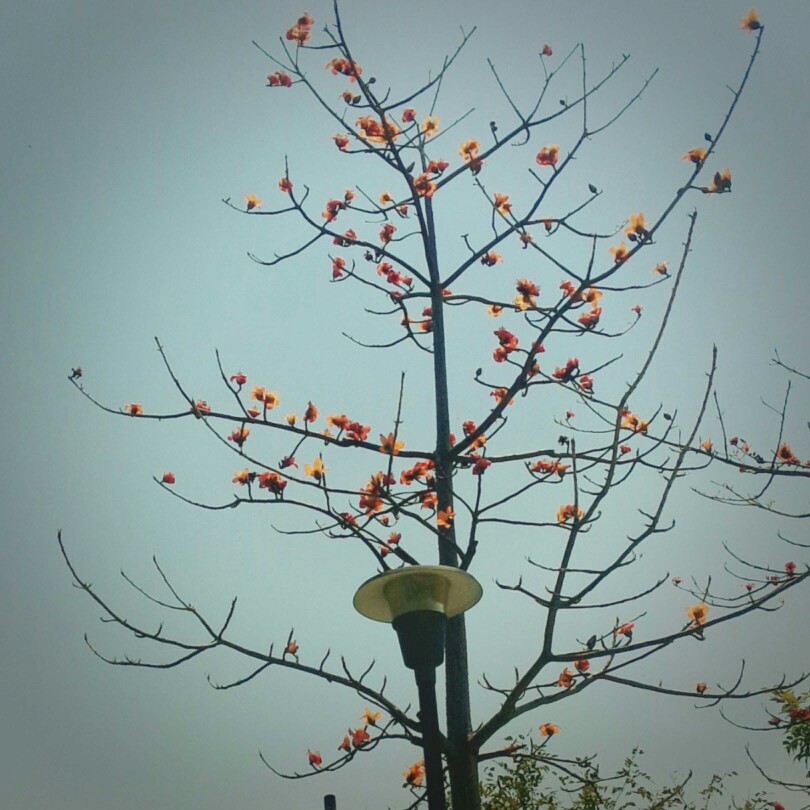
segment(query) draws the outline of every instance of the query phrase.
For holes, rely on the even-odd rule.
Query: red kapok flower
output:
[[[320,481],[323,479],[324,475],[327,470],[324,466],[321,457],[316,457],[311,465],[306,463],[304,466],[304,474],[315,479],[316,481]]]
[[[602,308],[597,306],[587,312],[583,313],[579,316],[578,321],[585,329],[593,329],[598,323],[602,312]]]
[[[331,70],[333,75],[341,74],[347,76],[350,82],[356,82],[359,75],[362,75],[362,68],[354,61],[346,58],[336,57],[326,64],[326,69]]]
[[[335,221],[340,210],[343,210],[347,207],[344,201],[340,200],[332,199],[327,201],[325,208],[321,215],[327,222],[331,222]]]
[[[412,179],[413,190],[416,194],[427,198],[431,198],[437,189],[436,184],[431,180],[432,175],[426,172]]]
[[[279,180],[278,185],[279,189],[283,192],[288,193],[292,191],[293,187],[293,183],[285,176]]]
[[[379,451],[391,455],[398,455],[400,450],[405,447],[405,443],[397,440],[394,433],[390,433],[386,436],[380,434],[380,443]]]
[[[350,739],[348,735],[345,735],[342,741],[337,750],[343,750],[347,752],[351,750]]]
[[[408,108],[403,111],[402,120],[403,123],[409,123],[414,121],[416,116],[416,111],[412,108]]]
[[[574,661],[574,665],[578,672],[583,673],[587,672],[590,667],[590,663],[588,659],[578,659]]]
[[[286,40],[295,41],[299,47],[305,44],[309,37],[311,27],[314,23],[314,19],[309,14],[305,12],[291,28],[286,31]]]
[[[635,414],[628,410],[622,411],[622,421],[621,426],[634,432],[645,434],[648,432],[649,422],[642,420]]]
[[[279,396],[273,392],[267,390],[261,386],[254,386],[251,393],[251,398],[263,403],[266,410],[270,410],[277,406],[279,402]]]
[[[639,212],[630,216],[629,220],[624,232],[630,239],[634,241],[639,238],[643,238],[647,236],[648,232],[645,226],[645,218],[643,213]]]
[[[240,447],[243,445],[250,433],[250,428],[243,426],[235,429],[227,438],[228,441],[232,441]]]
[[[547,44],[544,44],[541,52],[543,56],[552,56],[553,52],[551,47]]]
[[[610,247],[609,250],[614,259],[614,263],[617,265],[624,263],[628,259],[629,250],[624,242],[620,242],[619,245]]]
[[[426,171],[435,174],[439,175],[443,173],[449,166],[449,162],[442,160],[430,160],[426,168]]]
[[[480,148],[480,143],[475,139],[469,139],[461,143],[459,149],[459,155],[468,163],[477,158]]]
[[[517,279],[516,288],[518,294],[513,302],[517,309],[524,311],[530,307],[536,307],[536,297],[539,293],[539,289],[537,285],[528,279]]]
[[[695,691],[701,695],[705,692],[707,688],[707,684],[704,682],[697,682],[695,685]]]
[[[371,740],[370,735],[366,732],[365,728],[359,728],[351,732],[352,743],[355,748],[359,748]]]
[[[345,260],[341,257],[335,257],[332,261],[332,278],[337,279],[343,277],[346,264]]]
[[[549,145],[541,147],[536,156],[536,162],[542,166],[556,166],[559,155],[559,145]]]
[[[540,735],[546,737],[550,737],[556,734],[560,731],[558,724],[547,722],[542,724],[539,728]]]
[[[266,489],[276,495],[281,496],[288,482],[278,473],[271,471],[267,471],[259,474],[258,478],[259,482],[259,487]]]
[[[274,73],[267,75],[268,86],[281,86],[289,88],[292,84],[291,78],[285,71],[279,70]]]
[[[338,148],[342,151],[346,151],[348,147],[349,143],[349,139],[347,135],[343,134],[339,134],[332,136],[332,138]]]
[[[761,23],[759,20],[757,10],[752,7],[746,16],[739,18],[739,25],[742,30],[746,30],[750,32],[756,31],[762,27]]]
[[[722,171],[715,172],[712,180],[707,190],[708,195],[709,194],[729,192],[731,189],[731,174],[730,169],[726,167]]]
[[[381,712],[372,713],[370,709],[366,708],[361,718],[365,725],[369,725],[376,726],[376,721],[380,719],[381,715]]]
[[[381,242],[386,243],[390,242],[396,230],[396,228],[393,224],[389,223],[385,223],[379,233],[379,237]]]
[[[233,477],[232,482],[244,486],[250,481],[252,476],[248,468],[244,468],[241,470],[235,472]]]
[[[508,389],[505,387],[494,387],[490,392],[490,396],[494,397],[499,404],[503,402],[507,398],[508,394]],[[509,397],[507,405],[511,405],[513,403],[513,399]]]
[[[315,752],[308,750],[307,752],[310,765],[315,768],[319,768],[322,764],[322,758],[319,752]]]
[[[357,119],[356,123],[360,136],[366,140],[373,143],[386,143],[395,140],[400,133],[400,129],[394,122],[384,119],[382,123],[372,116],[363,116]]]
[[[162,483],[169,484],[167,485],[172,485],[176,483],[176,478],[172,472],[164,472],[162,479]]]
[[[687,153],[682,156],[682,160],[691,162],[699,166],[702,164],[706,156],[706,150],[702,148],[699,147],[690,149]]]
[[[796,569],[796,562],[790,561],[785,563],[784,568],[788,576],[794,576]]]
[[[557,685],[564,688],[569,689],[574,686],[574,673],[571,672],[569,668],[566,667],[560,674],[558,678]]]
[[[424,761],[418,761],[409,766],[403,773],[405,780],[404,787],[417,787],[421,786],[425,775],[425,768]]]
[[[571,466],[569,465],[562,464],[559,460],[555,459],[548,461],[540,459],[529,467],[530,471],[539,473],[556,474],[561,478],[563,477],[566,470]]]
[[[493,462],[483,457],[475,456],[475,461],[472,468],[472,474],[476,476],[483,475],[486,470]]]
[[[511,210],[511,203],[509,203],[509,197],[510,196],[496,192],[494,194],[494,207],[502,216],[506,216]]]
[[[503,261],[502,256],[493,250],[492,250],[482,255],[481,259],[481,263],[486,266],[493,266],[498,263]]]
[[[247,382],[247,378],[245,374],[240,371],[230,377],[230,382],[236,382],[236,384],[240,386],[245,384]]]
[[[140,416],[144,414],[143,407],[138,403],[130,403],[123,406],[125,411],[131,416]]]
[[[785,464],[797,465],[801,463],[799,458],[795,456],[790,447],[787,443],[782,443],[777,450],[776,457],[777,462]]]
[[[567,359],[565,367],[557,367],[552,373],[552,377],[563,382],[571,381],[578,373],[579,369],[579,362],[577,357]]]
[[[420,129],[423,135],[427,138],[431,137],[439,131],[439,118],[431,115],[425,117],[421,125]]]
[[[312,423],[317,420],[318,416],[318,410],[316,406],[310,401],[308,401],[308,405],[303,417],[304,422],[308,423]]]
[[[570,520],[579,520],[583,517],[584,513],[581,507],[576,506],[573,504],[568,504],[566,505],[562,505],[558,508],[557,519],[558,524],[563,524]]]
[[[705,624],[707,615],[709,608],[705,603],[700,602],[692,606],[689,606],[685,609],[688,617],[695,626],[700,626]]]
[[[246,202],[248,212],[249,211],[255,208],[261,207],[262,201],[253,193],[244,195]]]
[[[446,510],[439,510],[437,514],[437,525],[442,529],[448,530],[451,528],[455,515],[455,514],[452,508],[448,506]]]

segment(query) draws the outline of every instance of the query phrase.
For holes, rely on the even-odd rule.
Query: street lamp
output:
[[[445,810],[434,670],[443,663],[446,620],[462,613],[475,605],[481,597],[482,589],[478,581],[465,571],[450,566],[434,565],[417,565],[388,571],[366,581],[356,592],[353,603],[358,612],[371,619],[392,624],[397,633],[405,665],[414,671],[419,695],[419,713],[422,729],[428,804],[430,810]]]

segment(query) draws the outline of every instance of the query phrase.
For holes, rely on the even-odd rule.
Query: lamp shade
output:
[[[475,605],[482,597],[482,589],[477,580],[465,571],[450,566],[434,565],[417,565],[392,570],[371,578],[361,585],[354,597],[353,603],[356,610],[368,618],[378,621],[391,623],[400,616],[417,611],[435,611],[450,617],[460,614]]]

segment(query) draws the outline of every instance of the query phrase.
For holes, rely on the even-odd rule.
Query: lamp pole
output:
[[[443,663],[447,618],[463,612],[477,603],[483,593],[480,584],[467,572],[448,566],[421,566],[417,565],[388,571],[369,580],[360,587],[354,596],[354,607],[363,615],[374,620],[391,623],[397,633],[405,666],[414,671],[419,697],[419,712],[425,765],[426,787],[429,810],[442,810],[446,809],[436,693],[436,668]]]

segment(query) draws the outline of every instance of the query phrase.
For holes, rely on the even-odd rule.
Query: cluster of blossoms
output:
[[[547,460],[541,459],[529,466],[529,471],[535,473],[546,475],[550,475],[557,474],[561,479],[565,472],[571,466],[562,463],[557,459]]]
[[[502,327],[492,333],[498,338],[499,346],[493,351],[493,358],[496,362],[501,363],[505,361],[510,354],[518,348],[518,338],[512,333]]]
[[[595,287],[589,287],[578,292],[577,287],[569,279],[560,283],[560,288],[568,298],[584,302],[590,304],[591,309],[579,316],[578,321],[585,329],[593,329],[599,322],[602,312],[602,308],[598,302],[604,294]]]
[[[565,689],[572,689],[575,684],[575,678],[577,673],[584,675],[584,677],[590,668],[590,661],[584,658],[578,659],[573,663],[578,673],[572,672],[568,667],[563,669],[558,678],[557,685]]]
[[[334,414],[326,417],[327,423],[338,430],[337,438],[339,438],[345,433],[346,438],[356,442],[366,441],[370,430],[370,426],[363,425],[356,420],[352,420],[344,414]]]
[[[270,74],[267,77],[268,86],[276,87],[280,86],[288,88],[292,86],[292,79],[287,73],[281,70],[278,70]]]
[[[388,283],[403,289],[410,290],[413,284],[413,278],[394,269],[393,265],[389,262],[383,262],[377,265],[377,274],[384,277]]]
[[[394,548],[398,546],[401,540],[401,533],[397,532],[391,532],[388,537],[385,543],[382,544],[380,548],[380,553],[384,556],[393,552]]]
[[[572,357],[567,360],[565,366],[555,368],[551,376],[563,383],[572,381],[579,376],[579,361],[577,357]]]
[[[355,196],[354,192],[349,189],[345,189],[343,200],[333,199],[328,200],[321,215],[323,219],[330,223],[336,220],[339,212],[348,208],[349,204],[354,200]]]
[[[395,483],[394,477],[389,474],[379,471],[372,475],[364,487],[361,488],[360,493],[359,507],[368,516],[382,510],[384,505],[383,498],[387,493],[389,487]]]
[[[622,413],[622,421],[621,426],[634,432],[638,433],[647,434],[649,427],[649,422],[641,419],[637,415],[626,409]]]
[[[477,429],[475,422],[471,420],[465,420],[462,424],[462,430],[466,438],[467,437],[473,434]],[[474,450],[483,446],[486,442],[486,436],[482,434],[472,441],[469,446],[470,450]]]
[[[358,749],[367,744],[371,741],[371,737],[367,730],[369,726],[377,727],[377,722],[381,716],[380,712],[373,713],[370,709],[366,708],[361,717],[363,725],[355,729],[349,728],[341,743],[337,746],[337,750],[349,753],[354,749]],[[317,769],[321,767],[323,763],[322,757],[319,752],[307,749],[307,755],[309,763],[313,768]]]
[[[362,116],[357,119],[355,125],[361,138],[372,143],[378,143],[383,144],[394,141],[399,135],[401,131],[397,124],[384,117],[381,122],[372,116]]]

